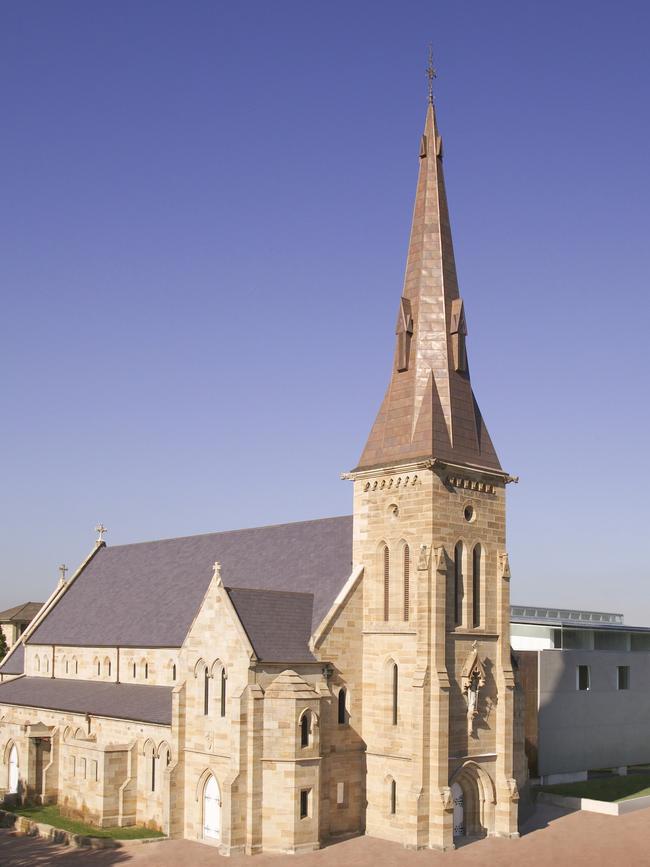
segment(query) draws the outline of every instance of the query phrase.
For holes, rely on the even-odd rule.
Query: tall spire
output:
[[[398,308],[395,357],[390,383],[359,463],[357,469],[392,465],[423,458],[430,458],[500,470],[500,465],[472,391],[465,347],[467,330],[463,303],[459,294],[442,165],[442,141],[437,128],[435,108],[430,87],[424,131],[420,147],[420,165],[403,289]],[[428,77],[431,83],[435,72],[430,58]]]

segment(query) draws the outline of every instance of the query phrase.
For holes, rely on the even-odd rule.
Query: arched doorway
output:
[[[454,774],[451,781],[451,789],[454,807],[454,837],[461,837],[475,839],[485,836],[494,830],[494,813],[496,800],[494,785],[490,776],[485,769],[473,761],[466,761]]]
[[[8,788],[8,793],[17,793],[18,789],[19,772],[18,753],[15,743],[11,748],[9,755],[9,765]]]
[[[464,798],[463,791],[459,783],[456,782],[451,785],[451,791],[453,802],[453,834],[454,838],[465,836],[464,811]]]
[[[221,828],[221,801],[219,787],[217,781],[214,776],[210,775],[207,780],[204,788],[203,803],[203,838],[211,840],[219,840]]]

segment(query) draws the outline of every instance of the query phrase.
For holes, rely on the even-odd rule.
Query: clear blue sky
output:
[[[0,607],[48,596],[62,560],[74,568],[92,546],[96,521],[107,524],[110,544],[349,513],[352,489],[338,474],[355,465],[387,383],[416,178],[418,145],[424,119],[426,44],[433,40],[439,75],[436,88],[461,289],[467,307],[473,385],[502,461],[522,482],[508,489],[513,601],[621,610],[632,623],[650,624],[648,533],[650,469],[648,455],[650,116],[648,53],[650,6],[645,2],[329,2],[20,2],[0,5],[0,291],[1,410]]]

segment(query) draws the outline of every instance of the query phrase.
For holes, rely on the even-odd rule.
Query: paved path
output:
[[[279,856],[263,855],[222,859],[212,847],[192,842],[179,840],[127,845],[117,850],[72,850],[36,839],[14,836],[5,829],[0,830],[0,867],[112,867],[119,864],[128,867],[241,867],[382,867],[520,867],[604,867],[650,867],[650,809],[618,817],[586,813],[567,813],[546,805],[539,807],[519,840],[487,839],[444,854],[429,851],[413,852],[396,845],[367,837],[357,838],[302,856]]]

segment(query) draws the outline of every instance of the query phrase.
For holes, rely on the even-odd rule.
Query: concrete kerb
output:
[[[598,800],[565,796],[540,791],[537,796],[537,802],[572,810],[580,810],[609,815],[624,815],[636,811],[650,808],[650,796],[644,796],[617,802],[607,802]]]
[[[117,840],[110,838],[81,835],[43,823],[34,822],[27,817],[19,815],[0,809],[0,827],[13,828],[18,835],[37,837],[74,848],[111,849],[121,848],[127,845],[167,841],[170,837],[157,837],[127,840]]]

